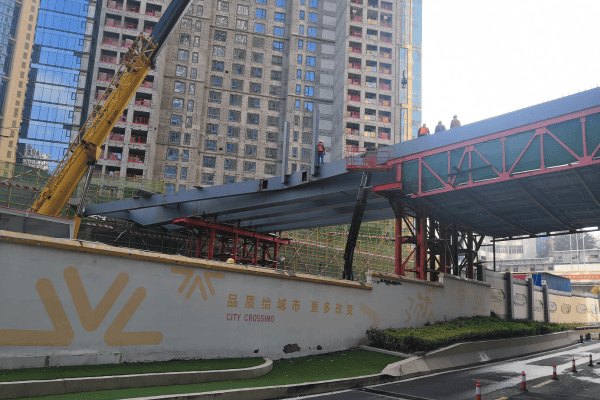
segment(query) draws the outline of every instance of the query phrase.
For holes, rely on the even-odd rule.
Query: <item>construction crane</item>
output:
[[[86,175],[84,188],[75,219],[75,237],[76,237],[85,203],[84,199],[87,193],[95,164],[101,152],[102,145],[153,65],[161,48],[166,42],[172,29],[186,9],[191,0],[173,0],[153,30],[152,35],[148,38],[141,34],[134,41],[113,78],[101,98],[106,100],[102,105],[99,101],[81,129],[76,139],[72,142],[64,156],[29,211],[50,216],[58,216],[82,178]]]

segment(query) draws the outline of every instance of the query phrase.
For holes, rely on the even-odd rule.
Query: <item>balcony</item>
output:
[[[349,118],[360,119],[360,112],[358,111],[347,111],[347,117]]]
[[[382,21],[380,25],[380,26],[388,28],[392,28],[392,23],[389,21]]]
[[[94,96],[95,100],[103,101],[107,99],[109,97],[110,93],[106,93],[103,91],[97,91]]]
[[[135,105],[140,106],[147,107],[151,107],[152,100],[150,99],[139,99],[135,101]]]
[[[392,39],[391,37],[381,36],[380,41],[386,43],[392,43]]]
[[[130,22],[126,22],[123,28],[127,30],[137,31],[138,27],[138,24]]]
[[[379,103],[379,105],[384,106],[390,107],[391,105],[391,101],[389,100],[380,100]]]
[[[121,153],[109,152],[107,155],[107,160],[119,161],[122,159],[122,155]]]
[[[360,79],[352,78],[347,80],[349,85],[353,85],[360,86],[361,84]]]
[[[350,62],[348,65],[349,68],[352,69],[359,69],[359,70],[361,69],[361,65],[360,63],[356,63]]]
[[[112,64],[117,64],[117,58],[116,56],[102,55],[100,57],[100,62],[102,62]]]
[[[124,141],[124,135],[123,133],[119,133],[111,132],[109,138],[109,140],[117,141],[122,142]]]
[[[368,88],[376,88],[377,86],[376,82],[371,82],[367,81],[366,83],[365,81],[365,86]]]
[[[137,144],[146,144],[147,142],[147,137],[145,136],[138,136],[132,135],[130,138],[130,143]]]
[[[132,45],[134,41],[133,39],[123,39],[121,43],[122,48],[123,47],[130,48]]]
[[[351,135],[359,135],[359,129],[346,128],[346,134]]]
[[[140,86],[140,87],[149,88],[153,88],[153,82],[151,81],[144,81]]]
[[[377,35],[371,34],[367,34],[367,38],[371,40],[377,40]]]
[[[149,117],[134,116],[133,121],[134,124],[147,125],[149,125]]]
[[[151,16],[159,18],[162,16],[162,12],[158,10],[146,10],[145,16],[146,15]]]
[[[380,115],[378,119],[379,122],[390,123],[391,121],[391,117],[389,116],[384,116]]]
[[[393,11],[393,7],[391,3],[387,3],[383,2],[381,4],[381,9],[391,11]]]
[[[376,105],[377,103],[375,98],[366,98],[365,101],[366,104],[371,104]]]
[[[350,20],[354,22],[362,22],[362,16],[352,16]]]
[[[349,50],[352,53],[362,54],[362,50],[361,47],[350,47]]]
[[[379,139],[389,140],[390,138],[390,134],[385,132],[380,132],[378,136]]]
[[[139,6],[131,5],[127,5],[126,10],[126,11],[134,13],[140,13],[140,8]]]
[[[145,156],[135,155],[129,155],[127,161],[131,163],[144,163]]]
[[[121,21],[107,18],[105,22],[105,26],[107,27],[111,27],[120,28],[121,26]]]
[[[117,46],[119,46],[119,42],[117,38],[105,37],[104,37],[102,41],[102,44],[112,45]]]
[[[371,115],[367,114],[364,116],[364,120],[369,121],[375,121],[377,120],[376,115]]]
[[[377,20],[375,19],[367,19],[367,23],[369,24],[373,24],[375,25],[377,24]]]
[[[360,95],[347,95],[347,100],[350,101],[356,102],[360,102]]]
[[[144,33],[151,34],[153,30],[153,27],[145,27],[144,29]]]
[[[350,33],[350,37],[351,36],[359,38],[362,38],[362,32],[360,31],[351,31]]]
[[[109,82],[113,80],[114,75],[110,75],[107,73],[98,72],[98,81],[102,81]]]
[[[111,9],[122,10],[123,8],[123,3],[121,3],[114,1],[108,1],[107,7]]]
[[[377,71],[377,67],[375,66],[371,66],[367,65],[366,68],[367,71],[374,72],[376,73]]]
[[[376,132],[374,131],[366,131],[365,129],[364,136],[364,137],[368,137],[375,138],[376,136]]]
[[[383,50],[381,53],[381,57],[388,59],[391,59],[391,52],[383,52]]]
[[[377,51],[369,50],[368,49],[366,53],[368,56],[372,56],[376,57],[377,55]]]
[[[386,68],[382,67],[381,69],[381,73],[384,74],[390,74],[391,76],[391,68]]]
[[[387,84],[380,84],[379,88],[382,90],[387,90],[387,91],[391,90],[391,85]]]

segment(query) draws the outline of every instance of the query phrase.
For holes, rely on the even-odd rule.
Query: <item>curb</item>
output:
[[[226,400],[267,400],[309,395],[355,388],[390,382],[398,380],[398,378],[384,374],[366,375],[365,376],[300,384],[239,389],[217,391],[201,393],[177,394],[147,397],[137,397],[131,400]]]
[[[381,353],[405,358],[411,358],[415,356],[413,355],[394,351],[386,350],[369,346],[364,345],[360,345],[359,348],[363,350]]]
[[[161,386],[180,385],[227,380],[249,379],[261,376],[271,371],[273,367],[272,359],[264,358],[265,362],[259,366],[237,369],[206,371],[193,371],[123,375],[47,380],[7,382],[0,382],[0,399],[54,395],[105,390]]]

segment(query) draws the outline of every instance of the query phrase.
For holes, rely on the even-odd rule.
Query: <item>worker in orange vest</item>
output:
[[[320,165],[324,164],[324,155],[326,154],[324,146],[322,141],[319,141],[318,146],[318,165]]]
[[[423,126],[419,129],[418,133],[418,137],[420,137],[425,136],[430,134],[430,132],[428,128],[427,128],[425,123],[423,123]]]

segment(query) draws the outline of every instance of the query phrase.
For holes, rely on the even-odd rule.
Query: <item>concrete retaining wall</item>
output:
[[[358,346],[368,327],[417,327],[429,322],[448,320],[461,316],[488,315],[490,308],[489,284],[443,275],[434,283],[371,273],[367,283],[350,282],[273,270],[112,247],[107,245],[0,231],[0,351],[10,362],[0,362],[0,368],[29,367],[31,363],[14,364],[27,358],[57,360],[58,365],[72,365],[73,354],[121,354],[123,362],[136,362],[181,359],[261,356],[276,359],[336,351]]]

